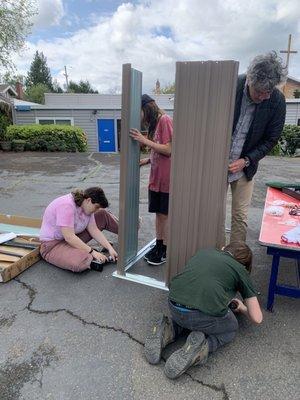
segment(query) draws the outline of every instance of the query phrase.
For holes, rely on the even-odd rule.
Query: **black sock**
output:
[[[163,246],[163,240],[156,240],[156,245],[159,249],[160,248]]]

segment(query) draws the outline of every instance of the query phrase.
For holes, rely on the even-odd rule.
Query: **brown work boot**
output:
[[[208,357],[208,343],[203,333],[198,331],[193,331],[188,335],[186,342],[182,348],[176,351],[170,356],[165,365],[164,371],[166,376],[171,379],[175,379],[182,375],[186,371],[192,366],[201,364],[205,363]]]
[[[156,320],[155,320],[151,328],[151,331],[147,337],[146,337],[144,349],[147,361],[151,364],[158,364],[161,358],[161,353],[164,348],[175,340],[175,333],[172,321],[168,316],[163,315]]]

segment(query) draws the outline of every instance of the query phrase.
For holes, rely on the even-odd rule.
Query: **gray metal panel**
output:
[[[45,93],[45,105],[42,107],[51,108],[80,109],[84,109],[111,110],[121,110],[121,95],[117,94],[116,95],[96,94],[80,94],[64,93],[60,94],[52,93]],[[151,95],[156,101],[160,108],[167,110],[173,110],[173,106],[174,102],[173,99],[174,95],[164,94],[160,95]]]
[[[18,125],[22,125],[35,124],[35,113],[34,111],[20,112],[19,112],[15,110],[15,114],[16,122],[14,122]]]
[[[206,62],[177,62],[176,67],[176,92],[174,118],[174,138],[172,144],[171,188],[169,215],[169,238],[166,277],[167,282],[184,268],[187,261],[199,248],[220,246],[223,237],[222,228],[224,217],[224,201],[227,185],[226,181],[228,166],[228,157],[232,127],[235,95],[238,69],[238,63],[234,61],[224,61],[218,62],[208,61]]]
[[[138,228],[139,206],[139,166],[140,148],[138,143],[132,140],[129,134],[129,129],[132,128],[140,129],[141,107],[142,73],[136,70],[132,69],[130,64],[123,64],[122,87],[122,108],[121,131],[121,147],[120,168],[119,225],[118,239],[119,241],[119,254],[117,270],[119,274],[124,275],[126,265],[136,256],[138,248]]]

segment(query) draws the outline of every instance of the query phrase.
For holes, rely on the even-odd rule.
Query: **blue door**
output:
[[[114,152],[116,151],[115,146],[115,137],[114,120],[112,119],[99,119],[97,120],[98,126],[98,131],[99,151],[102,152]]]

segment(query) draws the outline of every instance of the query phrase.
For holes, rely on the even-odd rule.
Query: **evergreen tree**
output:
[[[68,91],[72,93],[98,93],[98,91],[93,89],[91,85],[87,79],[86,81],[80,80],[80,82],[78,83],[71,81],[69,83]]]
[[[45,85],[52,91],[53,86],[52,83],[52,79],[49,67],[47,65],[47,59],[44,55],[43,52],[40,52],[36,51],[34,58],[31,64],[30,69],[27,75],[26,80],[26,87],[30,87],[38,84],[42,84]]]

